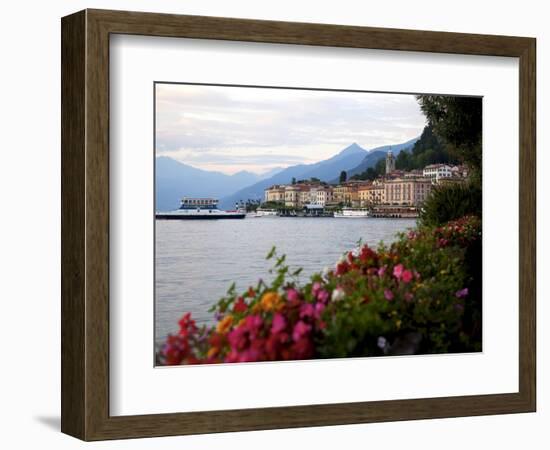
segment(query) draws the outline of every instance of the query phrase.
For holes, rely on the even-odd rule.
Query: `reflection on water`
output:
[[[177,322],[183,313],[190,311],[198,324],[213,323],[212,314],[207,311],[227,290],[231,283],[235,282],[238,291],[244,290],[250,285],[255,285],[259,278],[270,279],[268,271],[273,263],[264,258],[274,244],[278,253],[287,255],[287,262],[291,268],[303,267],[301,278],[304,282],[312,273],[334,265],[343,252],[353,248],[360,239],[365,243],[376,245],[379,241],[391,242],[397,233],[415,225],[415,220],[399,219],[291,218],[263,217],[240,220],[200,221],[156,221],[155,335],[157,343],[163,341],[167,334],[177,330]]]

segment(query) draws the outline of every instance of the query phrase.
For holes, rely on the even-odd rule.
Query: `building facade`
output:
[[[391,205],[410,206],[419,206],[424,202],[431,191],[432,187],[432,179],[423,177],[421,178],[400,178],[386,181],[384,184],[384,201],[383,203]]]
[[[434,182],[438,182],[444,178],[448,178],[452,176],[452,166],[445,164],[430,164],[423,169],[423,176],[429,178]]]
[[[274,185],[264,191],[264,202],[270,202],[285,203],[285,186]]]
[[[376,182],[371,184],[360,187],[358,192],[359,196],[360,206],[362,207],[366,207],[383,204],[385,203],[385,184],[380,182]]]

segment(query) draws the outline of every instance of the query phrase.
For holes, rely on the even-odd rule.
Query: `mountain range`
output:
[[[178,207],[181,197],[185,196],[206,197],[220,198],[220,208],[225,209],[233,208],[238,201],[252,199],[256,200],[263,199],[265,189],[276,184],[289,184],[293,178],[298,180],[316,178],[326,182],[337,183],[340,171],[347,171],[348,178],[357,173],[363,172],[366,168],[374,166],[379,159],[385,157],[389,146],[378,147],[368,151],[357,144],[353,143],[329,159],[310,164],[299,164],[285,168],[275,169],[261,175],[244,171],[231,175],[199,169],[179,162],[171,158],[163,156],[156,158],[156,210],[163,211],[174,209]],[[400,151],[412,148],[418,137],[409,141],[390,146],[396,156]]]
[[[172,210],[178,208],[182,196],[199,197],[213,197],[218,198],[237,191],[260,180],[262,176],[246,171],[242,171],[232,175],[227,175],[220,172],[202,170],[182,163],[168,157],[162,156],[156,158],[155,164],[156,200],[156,210],[161,211]]]

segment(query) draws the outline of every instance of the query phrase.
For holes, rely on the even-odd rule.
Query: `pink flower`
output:
[[[292,302],[299,300],[299,295],[297,290],[293,288],[289,288],[286,292],[287,299]]]
[[[318,282],[314,282],[312,286],[312,294],[314,297],[318,297],[317,296],[322,287],[320,283]]]
[[[386,266],[384,266],[378,269],[378,275],[379,277],[383,277],[385,273],[386,269]]]
[[[271,332],[272,334],[276,334],[282,331],[286,326],[286,321],[283,315],[279,313],[275,313],[272,323]]]
[[[325,308],[325,304],[319,302],[315,304],[315,317],[316,319],[320,319],[320,317]]]
[[[413,300],[413,298],[414,298],[412,293],[410,292],[406,292],[404,295],[406,301],[410,301],[409,302]]]
[[[313,304],[309,303],[303,303],[300,308],[300,318],[313,317],[313,316],[315,312]]]
[[[467,287],[457,291],[455,294],[456,297],[458,298],[462,298],[467,296],[469,292],[468,288]]]
[[[402,264],[399,264],[395,266],[393,270],[393,275],[394,275],[396,279],[400,280],[402,276],[404,267],[403,266]]]
[[[311,327],[311,326],[306,324],[302,320],[298,321],[294,327],[292,335],[293,341],[297,342],[310,331]]]
[[[404,270],[402,274],[402,278],[403,282],[408,283],[412,280],[413,276],[412,272],[410,270],[406,269],[407,270]]]
[[[320,302],[325,303],[327,302],[330,296],[328,292],[326,290],[322,289],[318,294],[317,296],[317,300]]]
[[[386,300],[390,301],[394,299],[394,295],[392,291],[388,289],[385,289],[384,292],[384,296]]]

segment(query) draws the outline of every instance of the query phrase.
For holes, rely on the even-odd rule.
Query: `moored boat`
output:
[[[272,216],[276,216],[278,215],[278,211],[276,209],[258,208],[251,216],[256,218],[261,217]]]
[[[369,217],[370,214],[368,209],[364,208],[343,208],[343,209],[334,213],[334,217],[337,218],[362,218]]]
[[[180,209],[164,212],[157,212],[155,215],[156,219],[171,220],[204,220],[227,219],[243,219],[247,216],[245,211],[240,205],[236,205],[236,210],[220,210],[218,207],[218,200],[211,198],[196,198],[184,197],[181,201]]]

